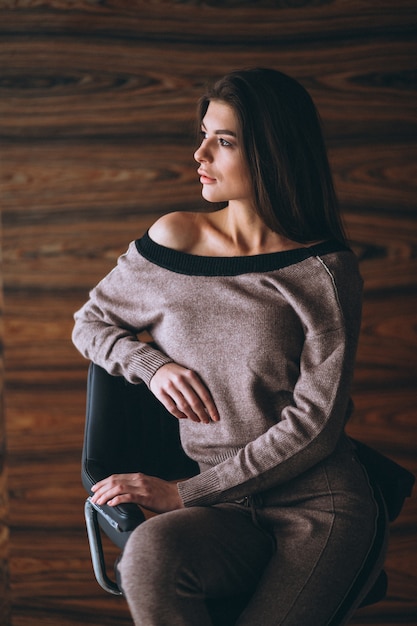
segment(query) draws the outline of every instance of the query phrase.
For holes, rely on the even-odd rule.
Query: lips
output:
[[[203,170],[199,169],[197,173],[199,174],[200,178],[200,182],[203,184],[211,184],[215,182],[217,180],[207,175],[207,173]]]

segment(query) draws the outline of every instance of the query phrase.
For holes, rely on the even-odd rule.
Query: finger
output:
[[[192,370],[188,370],[184,369],[176,381],[176,386],[180,391],[186,403],[184,406],[181,402],[177,402],[179,409],[189,416],[197,417],[199,421],[206,423],[219,420],[219,416],[213,400],[211,394],[198,375]]]
[[[129,474],[114,474],[98,481],[92,487],[92,491],[95,492],[112,486],[121,481],[125,480],[129,478]]]
[[[106,502],[104,503],[110,506],[116,506],[123,503],[130,503],[135,502],[135,500],[132,494],[126,493],[122,493],[124,494],[119,494],[111,498]]]
[[[194,421],[208,424],[210,421],[210,416],[204,404],[198,394],[191,387],[184,390],[184,394],[181,399],[177,403],[177,407],[188,417]]]
[[[118,485],[113,488],[97,493],[93,496],[92,501],[98,505],[102,505],[106,504],[112,506],[121,502],[129,502],[133,501],[135,494],[135,489],[131,488],[127,485]]]
[[[160,399],[165,407],[172,415],[178,419],[191,419],[192,421],[199,422],[199,417],[190,410],[188,405],[185,401],[183,396],[177,392],[173,391],[171,396],[167,393],[163,392]]]
[[[198,375],[191,371],[189,373],[189,388],[192,392],[192,396],[188,399],[191,407],[201,420],[205,422],[212,420],[213,421],[219,421],[220,417],[211,394],[208,389],[201,380]]]
[[[129,489],[128,483],[129,475],[117,474],[119,475],[112,475],[92,486],[92,492],[93,490],[92,502],[99,504],[103,504],[116,495],[119,495],[128,491]]]
[[[110,499],[118,493],[118,488],[114,486],[106,485],[108,486],[103,486],[98,489],[94,491],[92,498],[93,503],[102,504],[106,503]]]
[[[181,388],[181,391],[174,386],[171,391],[171,400],[175,403],[176,411],[195,422],[210,423],[210,416],[198,394],[197,394],[192,385],[192,381],[184,381]]]
[[[196,380],[194,389],[199,398],[204,410],[212,421],[216,422],[220,420],[220,417],[217,408],[211,395],[209,391],[205,385],[198,379]]]

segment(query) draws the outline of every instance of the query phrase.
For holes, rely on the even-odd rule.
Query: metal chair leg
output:
[[[106,591],[114,595],[124,595],[118,585],[107,576],[106,567],[102,544],[100,528],[97,517],[97,512],[89,498],[85,502],[84,511],[88,538],[94,573],[98,584]]]

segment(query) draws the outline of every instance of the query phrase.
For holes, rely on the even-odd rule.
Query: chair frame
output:
[[[112,526],[115,522],[105,514],[105,512],[91,501],[91,496],[85,502],[84,509],[84,513],[88,538],[93,569],[96,580],[101,587],[107,592],[114,595],[122,596],[123,593],[118,584],[108,577],[99,522],[99,516],[105,516]]]

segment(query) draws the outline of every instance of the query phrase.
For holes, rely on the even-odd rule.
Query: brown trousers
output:
[[[343,440],[336,451],[327,459],[288,483],[249,499],[244,503],[225,503],[209,507],[192,507],[156,516],[138,527],[129,539],[119,566],[123,590],[136,626],[340,626],[347,623],[382,568],[385,546],[374,559],[367,587],[349,596],[375,541],[379,511],[366,475],[347,440]]]

